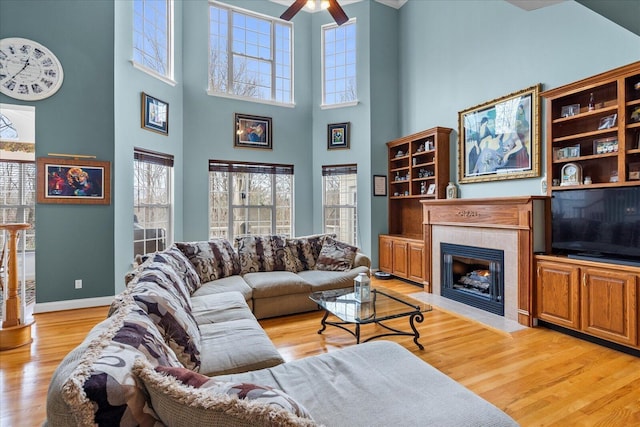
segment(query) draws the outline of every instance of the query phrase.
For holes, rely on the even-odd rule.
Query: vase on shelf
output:
[[[453,182],[449,182],[446,188],[446,198],[449,199],[453,199],[457,198],[457,188]]]

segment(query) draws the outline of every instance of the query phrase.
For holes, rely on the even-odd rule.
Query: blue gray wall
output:
[[[387,198],[372,197],[372,175],[386,173],[386,141],[437,125],[457,129],[457,112],[540,82],[550,89],[640,59],[640,37],[572,1],[530,12],[500,1],[409,0],[399,11],[370,0],[344,6],[348,16],[358,18],[358,106],[320,110],[320,26],[332,21],[327,13],[300,13],[294,18],[295,80],[295,108],[208,96],[206,90],[208,9],[206,1],[176,1],[176,86],[169,86],[131,67],[131,1],[31,0],[1,0],[0,5],[0,37],[27,37],[45,44],[61,59],[65,72],[65,83],[55,96],[33,103],[17,101],[0,95],[0,102],[36,105],[36,156],[57,152],[96,155],[98,159],[112,161],[113,200],[110,206],[37,205],[37,303],[109,296],[123,288],[122,274],[130,267],[132,254],[133,146],[175,155],[175,239],[194,240],[207,238],[208,159],[259,161],[295,164],[295,233],[299,235],[322,230],[321,166],[327,164],[358,163],[358,197],[361,246],[377,266],[377,234],[387,231]],[[233,149],[233,116],[235,112],[273,117],[273,151]],[[170,136],[157,135],[140,128],[140,95],[143,91],[170,103]],[[462,197],[489,197],[540,193],[540,178],[459,186]],[[351,150],[326,151],[326,126],[330,123],[351,121]],[[286,7],[269,1],[239,0],[228,3],[278,17]],[[456,180],[457,144],[451,144],[451,178]],[[84,279],[81,291],[73,288],[74,279]]]

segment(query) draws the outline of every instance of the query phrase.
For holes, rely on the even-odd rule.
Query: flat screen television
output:
[[[625,264],[640,265],[640,185],[631,187],[601,188],[584,188],[572,190],[554,191],[551,199],[552,221],[552,248],[554,253],[567,255],[571,257]]]

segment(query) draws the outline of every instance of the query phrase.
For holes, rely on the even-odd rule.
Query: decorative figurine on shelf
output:
[[[595,100],[593,92],[591,92],[588,104],[588,111],[592,111],[595,110]]]
[[[417,152],[421,152],[425,151],[425,147],[424,143],[421,143],[418,148],[417,151]]]
[[[457,198],[457,188],[453,182],[449,182],[449,183],[446,188],[446,198],[449,199],[453,199]]]
[[[420,185],[420,193],[422,194],[426,194],[426,183],[424,182],[423,181]]]
[[[363,302],[370,302],[371,296],[370,279],[366,273],[362,272],[354,279],[354,297],[356,301]]]
[[[401,179],[399,173],[400,172],[396,172],[395,181],[400,181]]]

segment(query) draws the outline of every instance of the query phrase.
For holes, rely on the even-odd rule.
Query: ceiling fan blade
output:
[[[302,8],[306,4],[307,0],[295,0],[295,2],[287,9],[285,11],[280,17],[282,19],[288,21],[290,21]]]
[[[347,22],[349,19],[344,11],[338,3],[337,0],[329,0],[329,5],[328,9],[327,9],[338,25],[341,25]]]

